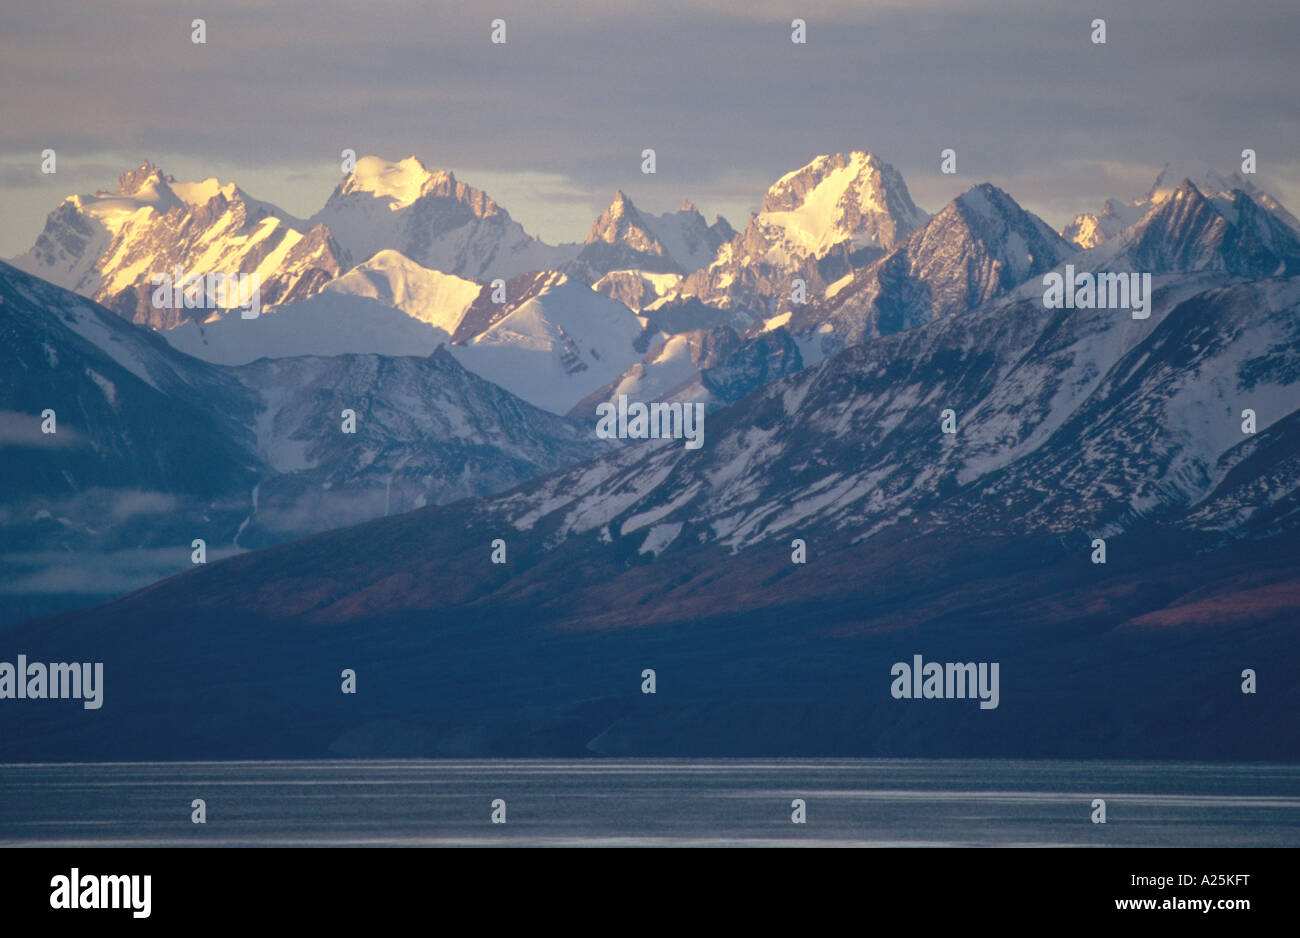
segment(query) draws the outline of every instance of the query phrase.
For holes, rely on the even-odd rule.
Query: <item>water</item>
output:
[[[263,762],[0,765],[0,846],[349,845],[694,845],[1281,846],[1300,846],[1300,766],[1150,763],[876,759],[872,760],[543,760]],[[1105,798],[1108,824],[1090,823],[1093,798]],[[807,824],[791,824],[791,800],[806,800]],[[507,824],[490,824],[491,802],[505,799]],[[207,824],[191,823],[191,801],[206,800]]]

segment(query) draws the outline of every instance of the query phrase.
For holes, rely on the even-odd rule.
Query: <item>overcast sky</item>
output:
[[[338,182],[341,149],[396,159],[411,154],[486,190],[531,232],[551,242],[582,239],[617,187],[654,213],[674,209],[685,198],[742,226],[771,181],[822,153],[869,149],[902,171],[915,201],[930,212],[977,182],[993,181],[1058,229],[1077,212],[1095,210],[1106,196],[1137,197],[1166,161],[1204,163],[1229,172],[1246,146],[1259,153],[1258,183],[1300,212],[1300,8],[1295,0],[1103,0],[1087,3],[927,0],[715,0],[466,2],[138,0],[74,3],[57,0],[4,0],[0,13],[0,257],[29,248],[50,212],[66,194],[114,187],[116,175],[148,158],[181,180],[217,176],[301,216],[318,210]],[[58,174],[41,176],[39,153],[48,146],[58,151]],[[957,149],[958,176],[940,175],[939,152]],[[647,146],[657,150],[657,175],[641,175],[639,154]],[[489,43],[490,20],[507,20],[507,44]],[[807,45],[790,43],[790,20],[807,20]],[[1093,17],[1107,19],[1107,45],[1089,41]],[[190,43],[190,21],[206,19],[207,45]]]

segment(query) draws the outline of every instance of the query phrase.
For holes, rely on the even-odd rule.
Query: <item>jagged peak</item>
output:
[[[992,244],[1013,244],[1005,237],[1009,231],[1019,236],[1013,243],[1023,243],[1028,250],[1030,257],[1049,249],[1064,255],[1073,250],[1072,246],[1043,220],[1022,206],[1008,193],[992,183],[984,182],[974,186],[951,201],[923,228],[914,237],[931,238],[930,226],[938,226],[940,231],[953,224],[961,226],[977,241]]]
[[[1172,163],[1166,162],[1151,187],[1141,201],[1158,204],[1170,196],[1188,182],[1203,196],[1227,195],[1236,189],[1252,193],[1259,190],[1238,171],[1225,175],[1210,167],[1184,162]]]
[[[145,160],[137,167],[118,176],[117,190],[113,193],[97,192],[93,198],[83,200],[86,205],[103,200],[128,199],[143,205],[150,205],[162,212],[181,203],[191,207],[202,207],[215,197],[222,196],[229,202],[243,201],[264,208],[266,213],[285,218],[280,211],[267,203],[262,203],[247,197],[234,182],[222,182],[217,176],[191,182],[178,182],[175,176],[166,173],[151,161]]]
[[[174,190],[175,179],[149,161],[144,161],[137,167],[118,176],[116,189],[112,191],[98,190],[92,194],[77,194],[66,197],[59,208],[87,214],[106,222],[124,219],[142,208],[150,208],[162,214],[181,204],[182,200]]]
[[[619,188],[610,205],[594,222],[586,243],[625,243],[638,250],[662,253],[663,249],[643,217],[627,195]]]
[[[304,232],[302,240],[298,244],[299,249],[309,246],[314,247],[319,247],[327,249],[337,257],[344,253],[335,242],[331,230],[323,223],[317,222]]]
[[[859,170],[874,167],[880,168],[888,165],[871,151],[854,149],[846,152],[819,154],[802,166],[785,174],[774,183],[774,187],[791,181],[801,176],[823,176],[832,171],[852,165]]]
[[[1157,180],[1145,204],[1151,207],[1150,216],[1166,217],[1165,209],[1172,205],[1186,210],[1187,206],[1199,208],[1204,204],[1231,224],[1239,224],[1239,212],[1246,206],[1257,210],[1296,234],[1300,234],[1300,223],[1283,204],[1248,178],[1237,172],[1225,175],[1212,170],[1196,175],[1183,175],[1177,185],[1171,185],[1174,177],[1167,165]]]
[[[956,197],[953,201],[960,204],[974,204],[985,205],[993,203],[1004,204],[1008,201],[1014,203],[1014,199],[1001,188],[990,182],[984,182],[973,185],[965,192]]]
[[[1288,227],[1251,194],[1239,188],[1225,192],[1207,193],[1189,178],[1184,178],[1160,199],[1135,227],[1139,235],[1145,235],[1154,229],[1162,232],[1164,237],[1174,229],[1190,224],[1235,225],[1249,224],[1265,217],[1273,218],[1284,227]]]
[[[867,150],[853,150],[846,153],[824,154],[778,180],[767,190],[756,224],[766,231],[768,239],[776,238],[798,253],[820,256],[841,243],[890,249],[923,223],[928,216],[914,205],[902,176],[891,166]]]
[[[846,153],[822,154],[803,166],[784,175],[769,187],[765,195],[762,212],[789,211],[801,204],[811,191],[817,188],[834,174],[840,171],[845,189],[855,182],[869,182],[875,187],[903,185],[902,177],[894,168],[869,151],[853,150]]]
[[[607,217],[616,219],[631,216],[639,216],[639,212],[630,198],[622,189],[618,189],[605,212],[601,217]]]
[[[948,204],[940,215],[955,213],[984,220],[999,219],[1007,220],[1028,218],[1045,226],[1046,224],[1025,209],[1006,191],[988,181],[975,185]]]
[[[1164,191],[1151,208],[1138,223],[1136,228],[1141,231],[1146,231],[1154,227],[1164,227],[1182,223],[1180,219],[1186,218],[1189,212],[1196,212],[1204,208],[1213,209],[1212,201],[1188,178],[1183,178],[1178,184]],[[1222,214],[1216,211],[1212,214]]]
[[[1197,185],[1189,178],[1185,177],[1172,190],[1169,197],[1174,199],[1189,198],[1205,199],[1205,195]]]
[[[118,176],[116,195],[131,197],[136,197],[144,190],[151,188],[155,189],[167,186],[175,181],[174,177],[164,174],[160,168],[149,160],[145,160],[136,168]]]

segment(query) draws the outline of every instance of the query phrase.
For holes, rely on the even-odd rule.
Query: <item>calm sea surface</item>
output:
[[[0,846],[324,845],[865,845],[1300,846],[1300,766],[1167,763],[881,760],[376,761],[0,765]],[[1090,823],[1094,798],[1106,799],[1107,824]],[[206,801],[207,824],[191,823],[191,801]],[[791,801],[806,801],[807,824],[791,823]],[[506,824],[491,824],[493,800],[506,801]]]

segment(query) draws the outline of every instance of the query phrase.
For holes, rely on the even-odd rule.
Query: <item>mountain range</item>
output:
[[[310,226],[340,268],[249,321],[232,312],[168,325],[0,266],[9,378],[0,397],[20,483],[5,515],[25,551],[59,550],[61,537],[174,547],[177,575],[89,610],[57,612],[5,628],[3,647],[46,660],[103,660],[119,696],[96,715],[55,707],[0,710],[0,759],[498,755],[890,755],[1300,759],[1294,623],[1300,592],[1300,227],[1276,199],[1239,179],[1162,178],[1135,204],[1112,201],[1059,234],[992,184],[976,185],[931,216],[914,206],[899,173],[870,153],[826,155],[776,181],[742,233],[683,210],[649,217],[620,192],[583,246],[558,249],[534,270],[510,266],[546,252],[483,194],[416,164],[362,160]],[[1000,661],[1004,681],[997,710],[890,698],[890,665],[918,653],[935,661]],[[659,438],[620,445],[594,439],[595,405],[619,398],[705,404],[704,447]],[[1043,274],[1072,270],[1151,273],[1149,317],[1115,309],[1046,306]],[[64,238],[78,293],[126,283],[128,266],[89,262]],[[196,210],[158,199],[131,210],[158,241],[150,258],[177,257],[159,233]],[[196,516],[233,548],[261,547],[196,567],[187,558]],[[113,498],[165,517],[85,533]],[[36,430],[43,407],[60,411],[59,445]],[[1268,692],[1241,694],[1242,670],[1257,669]],[[363,693],[339,694],[340,669],[355,669]],[[55,211],[70,230],[88,200]],[[338,431],[343,409],[355,409],[357,434]],[[640,692],[644,669],[656,670],[658,693]],[[81,514],[43,506],[79,499]],[[270,213],[269,228],[306,226]]]

